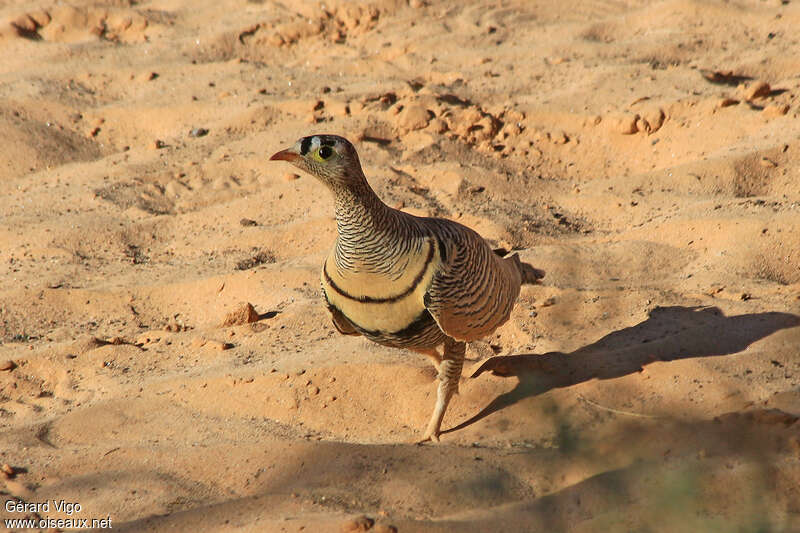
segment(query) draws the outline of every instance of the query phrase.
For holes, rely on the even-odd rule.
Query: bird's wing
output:
[[[424,297],[424,304],[444,333],[459,341],[472,341],[488,335],[508,320],[512,308],[520,291],[521,275],[516,256],[505,258],[498,256],[479,235],[472,230],[455,222],[438,219],[429,219],[432,232],[436,235],[441,262]]]

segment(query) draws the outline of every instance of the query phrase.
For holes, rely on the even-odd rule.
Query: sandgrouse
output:
[[[335,327],[342,334],[363,336],[382,345],[408,349],[430,356],[438,370],[439,383],[434,411],[422,439],[438,441],[443,416],[453,393],[457,391],[465,353],[465,343],[488,335],[508,320],[522,283],[535,283],[545,274],[518,259],[517,254],[502,258],[473,230],[450,220],[418,217],[392,208],[383,203],[368,184],[353,145],[344,138],[333,135],[315,135],[301,138],[292,147],[274,154],[270,160],[284,160],[315,176],[329,188],[335,197],[335,211],[338,233],[335,245],[324,263],[321,275],[322,295]],[[437,347],[443,344],[445,348],[440,356]]]

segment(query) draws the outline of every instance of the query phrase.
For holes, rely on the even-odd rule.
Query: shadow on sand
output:
[[[525,398],[541,394],[555,388],[566,387],[594,379],[610,379],[638,372],[647,364],[656,361],[670,361],[679,359],[729,355],[743,351],[751,344],[780,330],[800,325],[800,316],[781,312],[766,312],[726,317],[717,307],[691,307],[674,306],[653,308],[646,320],[637,325],[614,332],[571,353],[553,352],[540,355],[527,354],[492,357],[479,364],[467,377],[476,377],[487,370],[501,376],[517,376],[520,383],[512,390],[495,398],[489,405],[476,415],[443,433],[462,429],[497,411],[514,404]]]

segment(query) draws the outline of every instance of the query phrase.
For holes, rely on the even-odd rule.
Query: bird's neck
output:
[[[339,238],[348,241],[357,240],[381,231],[388,221],[391,209],[383,203],[371,188],[365,179],[362,183],[334,189],[335,201],[335,213]]]
[[[385,243],[391,239],[394,225],[392,221],[396,212],[382,202],[365,180],[361,183],[340,189],[334,188],[336,218],[338,234],[335,253],[337,265],[341,268],[348,269],[357,265],[370,271],[377,266],[385,252]]]

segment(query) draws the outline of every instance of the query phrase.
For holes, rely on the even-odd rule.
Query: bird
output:
[[[368,184],[355,147],[346,138],[337,135],[319,134],[300,138],[294,145],[271,156],[270,160],[287,162],[320,180],[334,195],[337,240],[321,268],[322,297],[336,331],[345,335],[360,335],[381,345],[409,350],[428,356],[438,371],[437,397],[433,412],[420,442],[438,441],[445,412],[458,387],[465,355],[466,343],[488,336],[508,320],[523,284],[536,284],[545,273],[520,260],[516,253],[506,255],[506,250],[495,250],[474,230],[449,219],[414,216],[386,205]]]

